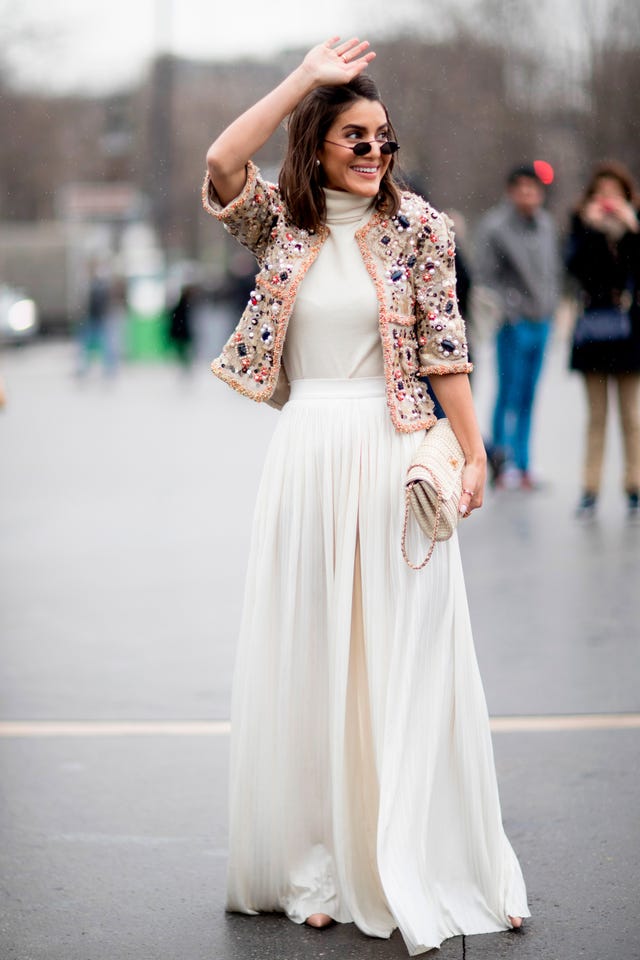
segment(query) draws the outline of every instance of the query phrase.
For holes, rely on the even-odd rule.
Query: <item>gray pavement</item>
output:
[[[229,690],[252,507],[261,461],[278,414],[235,395],[201,368],[188,380],[171,367],[127,367],[115,383],[104,383],[97,373],[80,385],[71,378],[72,354],[68,344],[47,344],[0,355],[10,403],[0,417],[0,633],[3,668],[0,680],[0,720],[78,720],[75,736],[17,735],[0,725],[1,780],[0,899],[0,960],[293,960],[299,958],[400,958],[407,955],[400,937],[375,942],[348,925],[317,933],[278,917],[248,918],[224,915],[226,736],[224,728],[191,734],[137,733],[138,721],[225,720],[229,713]],[[525,870],[533,916],[522,933],[451,939],[437,955],[443,959],[638,960],[640,937],[635,915],[640,889],[640,729],[560,729],[553,719],[566,714],[640,714],[640,528],[627,525],[620,490],[620,443],[612,431],[602,509],[598,522],[585,526],[575,522],[583,416],[580,382],[564,373],[564,344],[554,346],[541,389],[535,460],[547,483],[541,493],[489,495],[485,508],[460,529],[478,655],[492,716],[550,716],[551,730],[495,732],[494,741],[505,824]],[[489,350],[480,346],[476,390],[482,422],[487,422],[491,391]],[[123,735],[102,736],[80,724],[90,720],[131,720]]]

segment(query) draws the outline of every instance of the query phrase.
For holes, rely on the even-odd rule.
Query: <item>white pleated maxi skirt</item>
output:
[[[457,537],[437,545],[429,565],[416,573],[402,560],[403,478],[422,435],[396,433],[388,415],[382,378],[367,379],[294,381],[269,447],[257,498],[232,700],[228,909],[246,913],[281,911],[300,924],[312,913],[324,912],[340,922],[354,922],[365,934],[387,938],[398,926],[412,957],[438,946],[448,937],[508,929],[508,916],[529,916],[521,869],[503,830],[486,705],[474,650]],[[416,557],[427,545],[416,532],[410,547]]]

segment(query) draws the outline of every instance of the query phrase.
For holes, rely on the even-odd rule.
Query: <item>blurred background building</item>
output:
[[[413,178],[419,178],[435,206],[459,209],[471,223],[500,196],[505,170],[518,162],[546,159],[556,172],[548,201],[562,223],[594,161],[613,156],[640,172],[640,6],[636,0],[569,0],[561,5],[544,0],[409,0],[383,4],[354,0],[340,5],[339,23],[329,28],[331,10],[295,13],[285,35],[282,18],[291,5],[243,3],[243,27],[233,45],[220,36],[230,14],[195,0],[178,5],[166,0],[132,6],[116,2],[105,6],[123,41],[107,60],[103,48],[112,46],[111,34],[101,34],[98,3],[90,6],[97,28],[86,33],[88,11],[69,3],[52,3],[44,21],[36,3],[0,2],[4,41],[0,57],[0,123],[4,132],[0,149],[0,282],[34,299],[44,331],[68,330],[80,321],[85,308],[90,260],[107,258],[114,273],[126,278],[132,322],[154,316],[177,300],[184,283],[196,283],[213,296],[227,297],[235,275],[246,276],[248,264],[233,265],[234,250],[201,210],[199,196],[206,149],[218,130],[282,77],[309,44],[333,29],[366,32],[379,56],[370,71],[383,91],[400,137],[402,168]],[[256,158],[263,168],[275,176],[284,146],[284,131]],[[60,79],[80,49],[86,66],[74,81]],[[130,350],[146,350],[140,328],[130,336]],[[202,35],[210,37],[211,57],[203,60]],[[76,18],[84,17],[85,34],[78,33]],[[86,71],[94,53],[95,75]],[[136,56],[127,53],[139,38]]]

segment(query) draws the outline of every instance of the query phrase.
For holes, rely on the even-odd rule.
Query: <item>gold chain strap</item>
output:
[[[401,543],[403,558],[410,568],[417,571],[424,568],[431,558],[436,544],[441,512],[441,507],[443,499],[440,485],[435,475],[431,473],[434,488],[437,495],[436,514],[430,548],[425,559],[419,566],[412,563],[408,556],[406,546],[406,539],[410,506],[411,486],[414,484],[408,484],[405,489],[405,512],[403,529]]]

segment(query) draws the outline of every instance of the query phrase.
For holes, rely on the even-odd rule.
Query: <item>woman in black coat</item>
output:
[[[624,441],[625,459],[624,484],[630,515],[640,516],[640,232],[633,181],[628,171],[618,163],[606,163],[597,167],[572,218],[567,254],[567,268],[580,284],[586,316],[604,318],[604,314],[591,311],[606,311],[611,315],[614,329],[606,339],[586,338],[579,319],[574,336],[571,354],[571,368],[583,373],[588,403],[588,423],[582,494],[578,509],[579,516],[591,516],[595,511],[600,485],[604,450],[609,384],[615,382]],[[616,326],[615,311],[619,311],[624,317]]]

